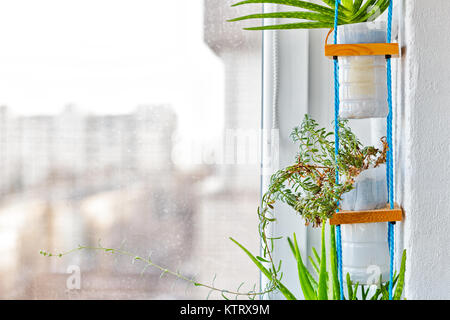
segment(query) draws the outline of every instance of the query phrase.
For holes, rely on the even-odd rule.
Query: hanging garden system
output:
[[[230,239],[244,251],[267,279],[267,285],[259,291],[243,292],[217,288],[213,285],[203,284],[157,264],[150,260],[119,249],[81,246],[74,250],[91,249],[131,256],[149,266],[198,286],[220,292],[224,298],[246,296],[253,299],[279,291],[288,301],[300,298],[291,292],[283,282],[281,263],[274,258],[274,241],[281,241],[269,234],[269,227],[277,220],[276,203],[285,203],[309,226],[322,228],[320,253],[313,249],[314,256],[307,259],[303,257],[295,234],[286,240],[295,259],[302,295],[307,300],[403,300],[406,252],[402,254],[400,268],[395,267],[395,224],[404,219],[402,209],[395,201],[394,141],[393,134],[392,59],[400,56],[400,46],[393,41],[393,0],[324,0],[321,5],[311,1],[289,0],[247,0],[236,3],[232,7],[256,4],[274,4],[290,10],[251,14],[229,20],[234,23],[249,20],[271,19],[272,24],[243,28],[250,31],[268,30],[310,29],[315,28],[330,29],[324,41],[324,56],[323,63],[333,62],[334,70],[334,87],[333,132],[328,132],[307,114],[299,126],[293,129],[291,137],[298,146],[298,154],[292,164],[274,173],[257,211],[262,248],[260,256],[254,255],[235,239]],[[365,119],[380,118],[385,119],[387,131],[385,136],[378,137],[382,147],[364,146],[353,132],[349,124],[349,119]],[[374,267],[378,278],[370,277]],[[325,236],[329,228],[329,246]],[[40,252],[44,255],[56,256],[47,252]],[[311,267],[307,269],[307,260]]]
[[[298,19],[311,21],[267,25],[245,29],[252,30],[276,30],[314,28],[331,28],[325,40],[325,55],[334,61],[335,104],[334,111],[334,166],[330,163],[333,159],[330,150],[330,141],[323,142],[329,136],[319,129],[307,130],[296,138],[301,144],[298,162],[288,169],[275,174],[259,212],[261,223],[261,235],[264,241],[268,238],[265,229],[275,217],[271,209],[277,201],[285,202],[306,219],[317,226],[329,219],[331,227],[331,250],[330,255],[333,280],[333,293],[328,295],[326,291],[325,260],[324,239],[322,234],[322,256],[310,260],[318,274],[318,279],[311,276],[303,263],[296,243],[290,242],[299,265],[300,282],[305,299],[351,299],[356,298],[356,291],[361,284],[363,298],[368,297],[363,285],[371,285],[367,274],[372,266],[377,266],[380,274],[379,289],[386,299],[400,299],[403,285],[404,263],[399,284],[394,274],[394,223],[403,219],[402,210],[394,201],[393,141],[392,137],[393,115],[391,58],[399,56],[399,44],[391,43],[392,33],[393,2],[388,0],[372,1],[323,1],[326,6],[305,1],[289,0],[265,1],[250,0],[237,3],[236,6],[254,3],[269,3],[299,8],[304,11],[269,12],[249,15],[231,20],[238,21],[252,19]],[[346,119],[364,119],[368,118],[386,118],[387,128],[385,150],[365,153],[364,160],[379,152],[384,156],[384,161],[379,158],[373,163],[365,163],[354,154],[348,154],[348,149],[357,139],[353,136],[349,139],[350,128],[341,129]],[[264,258],[268,258],[273,272],[268,273],[273,285],[277,287],[278,275],[266,240],[264,248]],[[326,178],[330,184],[331,196],[323,191]],[[375,20],[387,10],[387,22]],[[349,288],[347,298],[344,293],[344,282]],[[357,142],[356,153],[362,153]],[[342,185],[349,187],[343,190],[339,189]],[[332,34],[333,44],[328,42]],[[317,150],[325,149],[323,155]],[[311,136],[320,138],[311,141]],[[394,294],[394,286],[397,282],[397,289]],[[356,290],[351,287],[357,282]],[[284,293],[287,298],[291,298],[290,294]],[[324,216],[319,212],[327,212]]]

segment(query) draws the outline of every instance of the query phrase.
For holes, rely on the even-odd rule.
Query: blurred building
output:
[[[236,289],[242,281],[247,283],[242,290],[249,290],[260,280],[258,271],[241,251],[227,239],[231,235],[256,253],[259,249],[256,208],[259,201],[259,164],[251,154],[248,161],[240,162],[235,151],[238,143],[255,143],[260,127],[261,34],[243,31],[240,24],[225,23],[226,18],[248,13],[246,7],[229,9],[221,0],[205,0],[204,50],[210,50],[223,60],[225,71],[225,130],[232,130],[231,137],[224,132],[222,145],[226,159],[225,164],[202,164],[192,172],[180,172],[172,162],[172,136],[176,126],[176,115],[169,106],[140,106],[133,113],[117,115],[85,115],[71,105],[58,115],[15,116],[5,107],[0,108],[0,256],[0,298],[186,298],[186,285],[159,278],[160,274],[151,268],[140,278],[140,267],[132,264],[129,257],[117,258],[95,252],[71,255],[63,259],[45,259],[37,254],[39,249],[64,250],[82,244],[95,246],[100,238],[105,246],[119,247],[124,239],[131,251],[146,256],[152,249],[154,261],[207,283],[217,274],[215,286],[227,289]],[[82,290],[66,291],[67,267],[71,265],[80,266],[83,273]],[[205,299],[208,292],[190,288],[188,297]],[[258,151],[249,145],[250,152]]]
[[[196,204],[192,179],[176,171],[171,160],[173,132],[176,128],[176,115],[169,106],[140,106],[133,113],[120,115],[84,115],[70,105],[61,113],[54,116],[13,116],[5,106],[0,109],[0,166],[1,195],[0,203],[0,298],[68,298],[65,285],[67,263],[82,266],[83,276],[88,280],[74,298],[140,297],[145,298],[157,297],[164,290],[159,281],[159,273],[151,269],[146,277],[154,285],[140,286],[140,269],[130,263],[128,258],[117,261],[102,257],[99,253],[72,256],[60,262],[44,258],[38,254],[38,250],[65,250],[76,247],[80,244],[95,245],[100,238],[108,246],[117,247],[126,239],[131,252],[147,254],[150,247],[155,249],[154,259],[165,266],[180,265],[189,258],[192,247],[192,217]]]
[[[251,290],[253,285],[259,286],[259,272],[249,260],[228,237],[234,237],[254,253],[259,253],[259,242],[257,214],[257,208],[259,201],[260,169],[258,152],[259,146],[261,91],[261,33],[244,31],[239,23],[227,23],[226,19],[248,14],[250,9],[244,6],[232,8],[219,0],[205,0],[204,25],[204,40],[208,47],[223,61],[225,69],[225,121],[222,147],[224,158],[224,164],[216,166],[216,174],[209,178],[216,180],[214,184],[206,179],[203,184],[199,209],[196,213],[195,251],[197,260],[202,262],[201,270],[203,270],[202,281],[209,281],[216,274],[215,284],[222,289],[235,289],[244,281],[243,290]],[[220,293],[212,296],[221,300]],[[237,152],[247,153],[242,155]]]
[[[100,174],[108,171],[121,174],[137,174],[142,175],[169,171],[174,167],[171,159],[172,143],[172,135],[176,127],[176,115],[169,106],[140,106],[134,113],[122,115],[83,115],[72,106],[67,106],[63,112],[54,116],[13,116],[5,106],[0,108],[0,164],[2,168],[0,172],[0,195],[47,183],[50,179],[54,181],[59,177],[76,179],[91,174]]]

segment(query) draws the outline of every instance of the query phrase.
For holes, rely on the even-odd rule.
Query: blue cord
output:
[[[394,182],[393,175],[394,177],[393,166],[394,166],[393,159],[393,143],[392,139],[393,115],[392,90],[392,69],[391,58],[387,56],[387,82],[388,96],[389,114],[387,120],[387,137],[389,149],[387,155],[387,183],[390,207],[392,209],[394,209]],[[393,300],[393,288],[394,266],[395,241],[394,226],[393,222],[389,222],[388,227],[388,239],[390,259],[390,271],[389,294],[389,300]],[[387,42],[391,43],[392,33],[393,0],[391,0],[389,5],[388,14],[387,37]]]
[[[389,148],[386,161],[387,165],[386,173],[387,175],[387,186],[389,198],[390,208],[394,210],[394,197],[393,146],[392,136],[393,116],[392,89],[392,71],[391,58],[387,56],[387,82],[388,96],[389,114],[387,120],[387,140]],[[334,65],[335,100],[335,158],[337,163],[339,152],[339,108],[340,104],[339,93],[339,67],[337,58],[334,58]],[[390,222],[388,225],[388,237],[390,260],[390,271],[389,294],[389,299],[392,300],[394,265],[395,238],[394,229],[394,224]],[[343,284],[342,257],[341,226],[339,224],[336,228],[337,255],[338,269],[340,284],[340,299],[344,301]],[[389,5],[388,14],[387,37],[387,42],[391,43],[392,31],[393,0],[391,0]],[[338,19],[340,0],[335,0],[335,7],[334,32],[334,44],[337,44]],[[337,169],[336,174],[336,183],[339,183],[339,173]]]
[[[339,65],[336,57],[334,60],[334,74],[335,96],[335,115],[334,119],[335,125],[335,159],[337,164],[339,153],[339,108],[340,104],[339,89]],[[342,250],[341,231],[341,227],[339,224],[336,228],[336,246],[337,256],[338,274],[340,285],[340,299],[344,300],[343,280],[342,261]],[[338,44],[337,43],[338,17],[339,11],[340,0],[336,0],[335,5],[334,33],[334,44]],[[336,175],[336,183],[339,184],[339,172],[337,166]]]

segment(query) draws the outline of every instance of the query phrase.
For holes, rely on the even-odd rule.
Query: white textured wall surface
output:
[[[446,0],[421,1],[405,0],[403,4],[404,28],[402,39],[404,53],[399,65],[399,79],[397,123],[397,138],[399,143],[397,153],[397,171],[399,175],[397,183],[398,198],[401,202],[407,218],[398,228],[400,232],[399,240],[407,251],[406,298],[411,299],[450,299],[450,185],[450,43],[448,35],[450,28],[450,1]]]

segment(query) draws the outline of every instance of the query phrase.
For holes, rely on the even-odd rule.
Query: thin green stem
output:
[[[115,254],[132,257],[134,261],[139,261],[143,263],[148,267],[152,267],[160,271],[162,276],[166,274],[173,276],[179,279],[190,283],[198,287],[203,287],[213,291],[219,292],[223,294],[228,294],[238,296],[247,296],[253,298],[257,296],[261,296],[269,293],[273,291],[273,289],[269,289],[261,292],[257,292],[249,291],[251,292],[233,291],[225,289],[221,289],[214,286],[198,282],[193,279],[186,276],[177,271],[174,271],[155,263],[150,258],[145,258],[128,251],[120,249],[112,248],[108,248],[101,246],[87,246],[79,245],[78,247],[68,251],[62,253],[56,254],[48,253],[50,252],[40,251],[40,254],[50,257],[62,257],[83,250],[102,251],[106,253]]]

